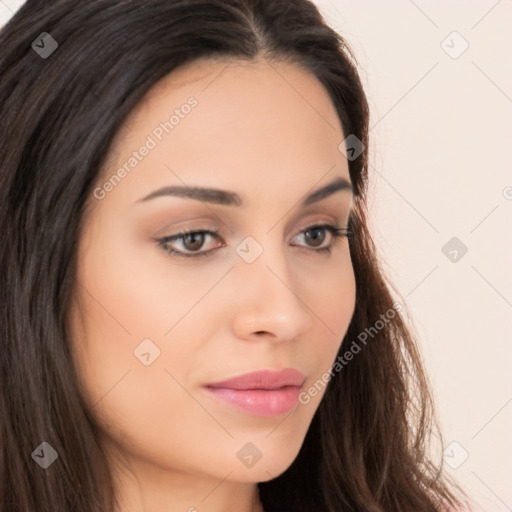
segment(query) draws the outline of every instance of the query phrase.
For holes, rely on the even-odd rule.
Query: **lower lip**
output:
[[[205,387],[204,389],[219,399],[241,409],[253,414],[261,416],[274,416],[286,413],[298,404],[298,397],[301,387],[299,386],[287,386],[282,388],[274,390],[253,389],[247,390],[239,390],[224,388]]]

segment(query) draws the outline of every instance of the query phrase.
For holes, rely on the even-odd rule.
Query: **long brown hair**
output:
[[[74,292],[78,241],[86,203],[112,141],[127,116],[152,86],[179,66],[199,58],[266,59],[285,60],[301,65],[320,80],[334,104],[346,136],[355,135],[367,149],[348,163],[356,200],[349,226],[355,235],[349,240],[357,287],[356,309],[339,353],[341,357],[355,340],[367,339],[357,356],[333,375],[298,456],[286,472],[271,481],[258,483],[265,512],[432,511],[461,504],[460,490],[429,457],[429,434],[435,426],[435,409],[405,309],[397,311],[395,300],[367,226],[366,209],[369,110],[354,57],[346,41],[326,24],[314,4],[307,0],[93,0],[58,0],[50,2],[28,1],[0,31],[0,128],[3,135],[0,145],[0,284],[1,321],[0,396],[0,509],[11,512],[111,512],[117,503],[108,463],[99,443],[99,426],[83,401],[72,361],[69,344],[68,307]],[[44,471],[34,460],[33,451],[45,441],[58,453],[58,459]],[[45,31],[58,45],[51,54],[44,57],[34,44]],[[47,52],[53,43],[47,38]]]

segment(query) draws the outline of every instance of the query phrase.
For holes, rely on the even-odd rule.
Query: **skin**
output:
[[[302,231],[317,222],[347,226],[352,203],[352,192],[341,191],[301,209],[298,205],[302,197],[341,176],[350,181],[347,160],[337,147],[345,138],[335,110],[324,88],[313,75],[294,64],[284,62],[201,60],[174,71],[149,91],[118,132],[97,186],[101,186],[141,146],[156,127],[192,96],[199,102],[159,144],[101,200],[91,196],[83,221],[78,253],[77,286],[71,317],[74,355],[85,398],[101,428],[103,444],[112,468],[119,496],[119,512],[188,512],[261,511],[255,483],[269,480],[283,473],[296,457],[326,388],[285,415],[265,417],[241,411],[204,393],[202,385],[260,369],[296,368],[306,376],[306,390],[332,366],[355,309],[355,281],[347,238],[334,239],[327,230],[320,231],[322,247],[332,244],[331,254],[321,253]],[[245,203],[244,207],[211,204],[188,198],[162,196],[146,201],[138,201],[160,187],[183,184],[235,191]],[[169,254],[154,239],[188,229],[219,229],[219,239],[206,235],[196,252],[213,250],[209,257],[185,258]],[[264,252],[250,264],[234,250],[246,236],[253,236]],[[133,353],[145,338],[160,348],[160,356],[146,367]],[[237,452],[249,441],[263,454],[260,460],[249,469],[237,457]],[[171,243],[176,250],[192,253],[195,247],[182,239]]]

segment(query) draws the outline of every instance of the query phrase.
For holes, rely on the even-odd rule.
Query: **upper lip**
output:
[[[237,390],[247,390],[252,389],[273,390],[288,386],[302,386],[305,380],[305,376],[299,371],[292,368],[278,370],[261,370],[248,373],[224,380],[207,384],[207,387],[232,389]]]

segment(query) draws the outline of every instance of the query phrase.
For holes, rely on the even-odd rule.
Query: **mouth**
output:
[[[283,414],[289,411],[298,404],[298,396],[305,381],[305,376],[296,369],[287,369],[283,370],[263,370],[249,373],[221,381],[211,383],[203,387],[208,394],[223,403],[251,414],[261,416],[274,416]]]

